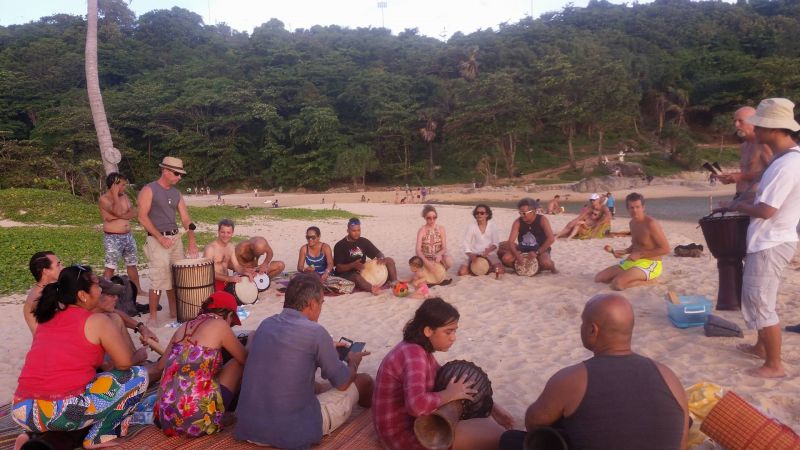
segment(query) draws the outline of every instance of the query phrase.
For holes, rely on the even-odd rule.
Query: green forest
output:
[[[650,153],[652,162],[693,170],[698,162],[697,143],[732,142],[731,112],[771,95],[800,100],[800,0],[750,0],[732,4],[715,1],[659,0],[649,4],[614,5],[602,0],[468,34],[457,33],[445,42],[420,35],[415,28],[393,35],[388,29],[321,26],[291,31],[274,18],[246,34],[222,24],[206,25],[198,14],[179,8],[152,11],[137,17],[123,0],[100,1],[99,44],[100,80],[114,143],[124,156],[119,169],[138,185],[157,177],[157,164],[166,154],[182,158],[189,172],[184,186],[326,189],[335,185],[433,184],[518,175],[616,152],[623,147]],[[85,17],[56,14],[33,22],[0,29],[0,187],[35,187],[93,194],[100,190],[104,174],[86,92],[84,65]]]

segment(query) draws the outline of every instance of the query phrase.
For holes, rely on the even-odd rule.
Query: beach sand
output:
[[[629,246],[629,237],[587,241],[556,241],[551,254],[561,273],[522,278],[510,273],[498,280],[493,277],[455,277],[451,286],[431,288],[432,293],[454,304],[461,313],[457,341],[449,352],[435,354],[440,363],[453,359],[469,359],[485,369],[493,384],[495,399],[516,417],[516,427],[522,428],[525,408],[537,398],[548,378],[561,368],[591,357],[589,352],[582,347],[579,334],[580,316],[585,301],[594,294],[610,291],[607,286],[592,282],[595,273],[616,261],[602,249],[607,243],[619,249]],[[704,337],[702,328],[677,329],[667,320],[665,295],[670,289],[684,295],[703,295],[715,300],[717,285],[716,261],[707,251],[701,258],[664,257],[664,274],[655,285],[633,288],[625,292],[635,308],[634,351],[664,363],[674,371],[686,387],[705,380],[735,391],[766,413],[797,429],[800,422],[800,334],[783,333],[783,355],[789,377],[779,380],[764,380],[745,375],[743,370],[757,366],[760,362],[735,350],[736,343],[755,341],[755,331],[745,330],[745,339]],[[387,291],[378,297],[363,293],[327,298],[320,320],[336,341],[341,336],[366,342],[371,355],[363,359],[361,370],[374,376],[383,356],[401,339],[402,327],[422,301],[410,298],[396,298]],[[372,203],[359,203],[359,194],[336,194],[338,207],[362,216],[362,233],[397,262],[400,278],[410,276],[407,261],[413,254],[416,232],[423,223],[420,206],[376,203],[382,197],[371,193]],[[286,262],[288,270],[294,270],[306,227],[314,224],[321,228],[323,241],[332,245],[345,235],[346,220],[328,220],[312,223],[288,220],[262,220],[236,226],[236,236],[262,235],[268,238],[277,258]],[[3,342],[0,363],[0,397],[10,401],[31,337],[21,318],[22,296],[0,298],[0,338]],[[440,224],[446,226],[449,251],[459,265],[464,259],[461,242],[467,225],[473,220],[468,206],[437,206]],[[787,269],[779,294],[779,313],[784,325],[800,322],[800,271]],[[241,328],[254,330],[262,319],[281,311],[283,298],[272,286],[263,300],[248,308],[251,313]],[[662,221],[671,246],[705,241],[695,222]],[[335,194],[300,195],[279,195],[282,204],[319,208],[322,195],[328,208]],[[646,196],[707,196],[710,192],[692,188],[655,186],[644,189]],[[505,239],[517,214],[514,209],[495,208],[493,218]],[[714,313],[745,328],[740,312],[723,311]],[[572,215],[547,216],[558,232]],[[615,218],[612,229],[616,231],[628,229],[627,219]],[[164,326],[156,331],[163,343],[169,339],[173,330]],[[459,201],[477,201],[482,193],[454,196]],[[456,200],[434,193],[433,198],[440,201]],[[386,202],[393,202],[394,192],[384,192]],[[713,195],[722,197],[727,191],[713,188]],[[202,195],[189,202],[195,204],[207,201]],[[523,194],[517,191],[508,200],[518,199]],[[620,202],[627,192],[617,192]],[[549,199],[552,192],[540,196]]]

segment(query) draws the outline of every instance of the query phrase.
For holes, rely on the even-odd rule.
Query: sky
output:
[[[253,28],[274,18],[281,20],[290,31],[300,28],[309,28],[315,25],[337,25],[350,28],[365,27],[386,27],[396,34],[408,28],[418,28],[421,34],[447,40],[456,30],[468,34],[479,29],[496,28],[501,22],[514,23],[527,16],[539,17],[544,12],[561,10],[569,0],[210,0],[131,0],[128,7],[138,15],[157,9],[169,9],[176,5],[202,15],[205,24],[225,23],[234,29],[251,33]],[[85,16],[87,8],[86,1],[72,0],[0,0],[0,25],[20,24],[37,20],[41,17],[61,13]],[[578,0],[571,2],[576,6],[585,6],[589,0]],[[385,4],[385,9],[378,8],[379,3]],[[611,0],[615,3],[623,3],[619,0]]]

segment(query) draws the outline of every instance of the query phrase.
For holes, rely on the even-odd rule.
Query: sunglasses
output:
[[[173,170],[169,170],[174,176],[181,177],[183,176],[183,174],[179,172]]]
[[[436,216],[425,216],[425,219],[428,220],[428,219],[430,220],[434,220],[438,217]]]
[[[520,216],[524,216],[530,213],[531,213],[535,212],[533,210],[529,210],[527,211],[520,211],[519,214]]]
[[[307,235],[305,236],[306,240],[314,240],[318,238],[318,236],[312,235]]]
[[[487,215],[487,212],[485,211],[479,211],[475,212],[476,217],[477,216],[480,215]]]
[[[78,272],[76,277],[76,281],[79,279],[82,273],[91,271],[90,270],[88,266],[80,264],[76,264],[70,267],[77,268]]]

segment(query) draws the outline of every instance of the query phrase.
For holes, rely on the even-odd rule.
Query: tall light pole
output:
[[[378,1],[376,6],[380,9],[381,13],[382,24],[382,28],[385,28],[384,13],[384,9],[388,7],[388,2],[386,1]]]

